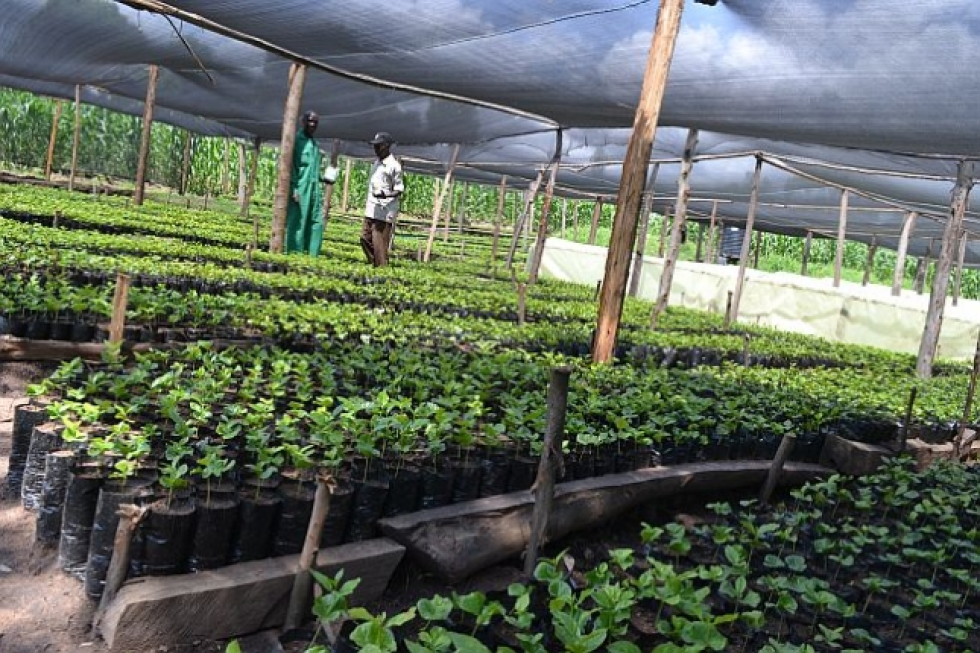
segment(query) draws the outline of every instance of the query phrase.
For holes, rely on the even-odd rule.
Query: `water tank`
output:
[[[742,244],[745,232],[744,229],[736,227],[728,227],[723,230],[721,238],[721,242],[719,250],[720,256],[724,258],[729,262],[736,261],[740,258]]]

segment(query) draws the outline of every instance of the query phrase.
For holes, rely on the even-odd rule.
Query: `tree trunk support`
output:
[[[905,272],[905,264],[909,240],[914,227],[915,221],[917,216],[917,212],[909,212],[905,216],[897,250],[891,295],[896,296],[900,296],[904,280]]]
[[[109,343],[118,343],[122,342],[123,338],[128,300],[129,276],[122,273],[118,273],[113,297],[111,319],[109,331]]]
[[[621,317],[634,241],[636,236],[639,207],[656,130],[667,77],[681,20],[685,0],[661,0],[631,136],[624,161],[606,263],[597,322],[596,336],[592,354],[594,362],[609,362],[615,349],[616,339]]]
[[[867,286],[870,280],[871,275],[873,271],[875,257],[877,249],[877,241],[875,236],[872,236],[872,241],[868,248],[867,260],[861,286]]]
[[[142,124],[141,139],[133,199],[133,205],[142,206],[144,199],[146,178],[151,148],[151,133],[157,85],[159,74],[159,66],[150,64],[149,71]]]
[[[321,473],[317,477],[317,483],[311,516],[302,550],[300,554],[284,625],[284,630],[290,630],[299,627],[309,614],[312,601],[313,580],[310,570],[315,564],[317,553],[319,549],[321,532],[329,509],[331,493],[335,483],[332,477]]]
[[[306,74],[306,65],[292,63],[289,71],[288,90],[284,111],[280,145],[277,185],[275,194],[272,226],[269,249],[270,253],[283,253],[284,241],[290,194],[290,187],[296,132],[296,126],[304,89]]]
[[[746,220],[744,236],[740,252],[739,267],[736,283],[731,304],[731,310],[727,312],[724,326],[727,330],[731,323],[737,321],[741,297],[744,286],[745,274],[748,262],[753,226],[758,203],[758,197],[763,159],[757,155],[756,164],[751,189],[750,203]]]
[[[841,190],[840,207],[835,255],[833,287],[838,288],[840,287],[846,237],[847,216],[849,199],[849,192],[846,190]]]
[[[693,156],[698,140],[698,129],[689,129],[683,153],[681,168],[678,180],[678,187],[669,247],[662,273],[656,303],[651,315],[650,329],[656,329],[659,318],[667,307],[674,273],[679,256],[686,222],[688,204],[690,196],[690,175],[693,168]]]
[[[954,252],[956,236],[961,231],[968,202],[973,183],[974,162],[963,160],[959,163],[957,179],[953,192],[950,215],[945,227],[940,254],[937,262],[930,295],[925,328],[920,345],[916,367],[916,375],[924,379],[931,377],[933,363],[938,346]]]
[[[55,101],[55,111],[52,121],[47,151],[46,156],[46,160],[44,174],[47,181],[51,180],[53,169],[53,163],[59,125],[63,107],[63,103],[60,99]]]
[[[807,229],[804,243],[801,268],[801,276],[807,276],[808,265],[811,252],[813,235],[812,231],[808,230]]]
[[[594,245],[596,242],[598,227],[602,212],[602,205],[603,203],[602,198],[597,196],[593,208],[592,218],[588,242],[589,245]]]
[[[786,433],[783,437],[767,474],[763,487],[760,494],[760,503],[764,504],[768,504],[776,487],[783,468],[796,443],[797,435],[790,433]]]
[[[81,117],[81,86],[76,83],[75,90],[75,104],[74,108],[75,112],[72,153],[68,189],[70,191],[74,189],[74,184],[77,173],[77,168],[80,143]]]
[[[568,367],[552,368],[547,400],[547,425],[536,479],[532,489],[534,503],[531,521],[530,538],[524,561],[524,578],[531,578],[537,562],[538,551],[547,542],[548,526],[553,501],[556,478],[564,475],[564,470],[561,453],[564,436],[570,374],[572,369]]]
[[[423,256],[423,262],[429,262],[430,260],[441,210],[449,190],[452,184],[452,180],[459,153],[459,144],[453,146],[453,148],[447,170],[442,183],[442,187],[433,209],[432,221],[430,227],[428,238]]]

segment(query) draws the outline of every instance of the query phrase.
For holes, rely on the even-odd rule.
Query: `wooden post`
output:
[[[668,305],[673,276],[680,253],[682,237],[686,222],[687,208],[690,195],[690,175],[693,168],[693,154],[697,146],[698,138],[698,129],[689,129],[684,148],[680,173],[677,184],[678,189],[675,202],[674,217],[671,232],[669,248],[662,272],[656,303],[651,314],[650,329],[656,329],[659,318]]]
[[[877,248],[876,236],[872,236],[872,241],[868,248],[867,260],[861,286],[867,286],[868,284],[873,270],[875,257]]]
[[[804,242],[801,270],[801,276],[807,276],[808,265],[812,247],[812,242],[813,234],[811,230],[807,230]]]
[[[768,504],[775,489],[785,463],[795,446],[797,435],[790,433],[786,433],[783,437],[768,471],[759,499],[762,504]]]
[[[62,100],[58,99],[55,104],[55,110],[51,126],[44,173],[46,181],[50,181],[52,175],[54,155],[58,131],[63,105]]]
[[[490,264],[491,269],[495,268],[498,251],[500,233],[506,198],[507,180],[507,175],[502,176],[498,193],[498,200],[493,233]]]
[[[445,216],[442,231],[442,238],[444,243],[448,241],[451,218],[456,204],[456,190],[455,183],[450,183],[447,198],[448,196],[448,202],[444,214]]]
[[[652,193],[644,193],[643,200],[641,204],[640,223],[636,241],[634,259],[630,277],[630,281],[628,293],[630,297],[637,297],[642,274],[646,242],[648,238],[649,223],[653,205],[653,198]]]
[[[931,377],[933,362],[937,351],[954,252],[956,236],[962,229],[970,193],[973,183],[974,165],[973,161],[961,160],[958,169],[957,180],[953,192],[951,204],[950,217],[945,226],[940,254],[937,262],[930,295],[925,327],[919,349],[916,367],[916,375],[923,379]]]
[[[763,243],[763,233],[761,230],[756,232],[755,238],[755,242],[753,250],[753,268],[758,270],[759,266],[759,260]]]
[[[220,191],[221,195],[227,195],[230,191],[230,143],[228,137],[224,139],[224,146],[223,163],[221,172]]]
[[[702,252],[703,254],[704,228],[704,223],[696,223],[698,228],[698,233],[696,243],[695,262],[699,263],[703,263]]]
[[[182,196],[186,194],[189,184],[189,177],[191,161],[192,137],[191,132],[187,131],[185,133],[182,165],[181,170],[179,194]]]
[[[963,414],[958,427],[957,434],[954,441],[954,446],[957,457],[961,456],[963,452],[961,450],[965,437],[965,433],[967,426],[971,421],[972,405],[975,395],[977,384],[978,376],[980,376],[980,334],[978,334],[977,345],[976,345],[972,368],[965,401]]]
[[[325,227],[329,219],[329,214],[331,209],[334,187],[335,183],[328,183],[324,193],[322,209],[323,223]],[[341,143],[339,139],[333,139],[331,147],[331,151],[329,163],[330,167],[337,169],[339,162],[339,156]],[[392,239],[394,234],[394,227],[392,230]]]
[[[469,183],[464,181],[461,196],[458,208],[458,221],[457,234],[463,235],[466,216],[466,208],[468,199]]]
[[[109,331],[109,343],[120,343],[123,339],[128,298],[129,276],[122,273],[117,273],[116,284],[113,297],[111,319]]]
[[[75,114],[72,152],[68,188],[71,192],[74,188],[75,179],[77,172],[77,167],[80,144],[81,114],[81,86],[76,83],[75,90]]]
[[[713,201],[710,219],[710,225],[708,234],[706,252],[706,260],[709,264],[713,264],[715,261],[715,257],[714,244],[716,236],[716,224],[718,204],[718,201]]]
[[[145,184],[151,148],[151,132],[155,102],[156,90],[159,74],[159,66],[150,64],[149,70],[142,125],[141,139],[133,199],[133,204],[139,206],[143,204],[145,191]]]
[[[561,225],[560,230],[561,238],[564,239],[566,238],[566,230],[567,208],[568,201],[566,197],[562,199],[561,214]]]
[[[423,257],[423,262],[429,262],[431,258],[431,254],[436,234],[440,212],[445,201],[447,192],[451,187],[453,175],[459,152],[459,146],[457,143],[453,148],[447,170],[442,183],[442,187],[433,209],[433,213],[427,242]]]
[[[124,504],[119,506],[117,513],[120,518],[117,525],[113,543],[113,548],[105,580],[104,589],[96,612],[93,621],[93,627],[97,630],[105,611],[114,599],[127,576],[130,559],[130,551],[133,534],[147,512],[148,507],[138,507],[132,504]]]
[[[238,166],[238,180],[236,196],[239,206],[240,214],[244,215],[245,211],[245,204],[247,192],[248,180],[248,154],[245,142],[236,142]]]
[[[737,321],[740,301],[744,285],[745,273],[748,261],[755,215],[757,207],[762,165],[762,157],[757,157],[751,190],[750,203],[746,220],[744,237],[740,252],[739,269],[737,277],[730,310],[726,316],[724,327],[728,329],[731,323]]]
[[[671,212],[670,207],[667,207],[662,217],[658,253],[658,258],[664,258],[666,250],[667,238],[667,234],[671,227]]]
[[[591,226],[588,240],[588,244],[594,245],[596,241],[598,227],[602,212],[602,205],[603,203],[602,198],[597,196],[593,208]]]
[[[910,391],[909,399],[907,403],[907,408],[900,435],[901,439],[899,453],[905,453],[909,431],[912,422],[913,410],[918,390],[916,387],[912,387]]]
[[[578,243],[579,235],[579,215],[580,201],[574,201],[572,213],[573,227],[572,226],[573,234],[573,241]]]
[[[258,165],[261,151],[261,139],[256,137],[253,143],[253,155],[250,161],[244,195],[241,207],[241,217],[248,217],[250,212],[250,205],[253,194],[256,181]],[[253,246],[257,248],[258,230],[257,219],[253,227],[254,233]],[[244,145],[243,147],[242,152],[245,153]]]
[[[526,292],[527,284],[522,282],[516,282],[517,300],[517,325],[520,327],[524,326],[526,317]]]
[[[556,140],[556,151],[551,163],[551,168],[543,200],[535,245],[535,249],[531,264],[529,283],[533,284],[537,282],[543,257],[543,251],[547,238],[548,224],[556,179],[560,162],[562,135],[561,130],[558,130]]]
[[[849,193],[846,189],[841,192],[839,217],[835,256],[833,286],[836,288],[840,287],[845,244],[848,205],[849,201]]]
[[[538,551],[547,541],[547,533],[556,480],[564,471],[561,453],[564,436],[570,374],[572,368],[566,367],[552,369],[548,391],[547,408],[547,423],[537,475],[532,490],[535,498],[531,520],[529,542],[524,561],[524,578],[532,578],[537,561]]]
[[[348,158],[345,161],[345,168],[342,195],[342,202],[341,207],[342,213],[346,214],[349,209],[349,194],[352,164],[352,160]]]
[[[968,240],[968,236],[966,230],[961,230],[959,237],[959,243],[957,259],[955,271],[955,276],[952,302],[953,306],[957,306],[961,291],[962,276],[966,253]]]
[[[924,287],[927,275],[933,247],[934,239],[930,238],[928,242],[926,252],[924,256],[919,258],[916,265],[913,283],[913,290],[920,295],[924,293]]]
[[[317,476],[317,483],[311,517],[298,562],[298,567],[292,588],[283,629],[288,631],[299,627],[308,616],[312,599],[313,579],[309,570],[314,567],[320,544],[321,531],[329,509],[333,479],[322,473]]]
[[[636,233],[640,198],[647,176],[646,172],[656,131],[665,85],[683,12],[684,0],[661,0],[631,137],[628,145],[619,187],[617,205],[606,263],[597,322],[596,336],[592,353],[594,362],[609,362],[614,351],[625,294],[630,260]]]
[[[285,103],[279,153],[277,188],[275,193],[271,235],[269,249],[270,253],[281,253],[283,252],[290,191],[290,187],[296,132],[296,126],[305,83],[306,71],[305,65],[293,63],[290,67],[287,98]]]
[[[525,199],[523,209],[516,222],[506,262],[507,266],[512,266],[514,257],[521,237],[531,216],[532,211],[538,191],[542,182],[545,170],[543,167],[538,173],[528,189],[524,194]]]
[[[915,221],[917,216],[917,212],[909,212],[905,216],[896,255],[896,259],[891,294],[898,297],[901,293],[905,274],[905,263],[910,236],[914,227]]]

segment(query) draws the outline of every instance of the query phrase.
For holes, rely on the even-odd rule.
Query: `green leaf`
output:
[[[452,611],[453,605],[452,600],[446,597],[437,596],[430,599],[424,598],[419,600],[417,604],[418,614],[427,621],[444,621]]]
[[[242,653],[240,645],[237,639],[229,642],[225,650],[225,653]]]
[[[641,653],[641,649],[631,642],[623,641],[618,641],[611,643],[607,648],[608,653]]]
[[[461,653],[493,653],[490,649],[477,639],[471,636],[450,631],[449,635],[455,647],[455,650]]]

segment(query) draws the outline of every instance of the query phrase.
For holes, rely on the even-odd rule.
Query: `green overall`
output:
[[[286,253],[294,252],[307,253],[312,256],[318,256],[321,248],[323,231],[322,200],[322,189],[320,177],[321,154],[316,141],[301,130],[296,135],[290,183],[290,190],[286,229]],[[299,203],[294,200],[294,195],[298,195]]]

